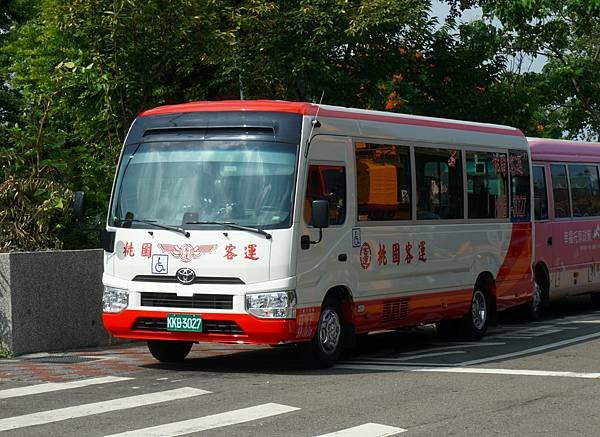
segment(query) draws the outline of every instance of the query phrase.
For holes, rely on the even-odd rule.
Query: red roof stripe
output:
[[[139,116],[149,116],[175,113],[196,112],[222,112],[245,111],[258,111],[296,113],[303,115],[315,115],[318,105],[309,103],[266,100],[249,100],[245,101],[230,100],[224,101],[193,102],[189,103],[159,107],[142,112]],[[475,123],[461,123],[448,120],[413,116],[408,115],[384,114],[379,112],[357,111],[344,111],[343,108],[337,109],[321,107],[318,115],[326,117],[352,119],[391,123],[424,127],[428,127],[513,136],[523,136],[522,132],[515,128],[506,128]]]

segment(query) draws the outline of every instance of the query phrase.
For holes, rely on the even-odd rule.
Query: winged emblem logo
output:
[[[165,244],[159,243],[158,245],[163,252],[168,253],[174,257],[180,259],[181,261],[186,263],[198,258],[205,254],[209,254],[215,251],[218,245],[214,244],[204,245],[197,245],[193,246],[189,244],[184,244],[180,246],[173,244]]]

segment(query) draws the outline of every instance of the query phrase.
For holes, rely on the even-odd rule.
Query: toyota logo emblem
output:
[[[188,268],[180,268],[176,273],[176,277],[179,282],[186,285],[190,284],[194,281],[196,277],[195,273],[192,269]]]

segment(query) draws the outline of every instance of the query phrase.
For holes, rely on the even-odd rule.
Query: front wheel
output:
[[[337,361],[342,350],[344,333],[343,324],[343,320],[339,303],[335,300],[327,300],[323,305],[317,328],[315,335],[311,341],[301,345],[303,355],[308,364],[314,367],[330,367]]]
[[[192,342],[178,341],[148,340],[147,344],[150,352],[154,358],[161,362],[172,363],[183,361],[189,353],[193,344]]]

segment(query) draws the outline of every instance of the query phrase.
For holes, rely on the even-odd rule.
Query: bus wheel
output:
[[[600,292],[595,292],[590,294],[590,298],[592,305],[597,306],[595,307],[600,307]]]
[[[327,299],[322,308],[316,332],[314,337],[310,342],[302,344],[302,352],[308,364],[315,367],[331,367],[337,360],[341,352],[344,339],[344,330],[342,314],[340,305],[338,301],[334,299]]]
[[[536,280],[534,283],[534,291],[531,300],[523,306],[524,314],[525,318],[529,321],[534,321],[539,319],[542,313],[544,305],[544,294],[542,289]]]
[[[172,363],[183,361],[189,353],[193,344],[192,342],[178,341],[148,340],[147,343],[150,352],[154,358],[161,362]]]
[[[489,304],[487,296],[479,287],[476,287],[473,293],[470,310],[465,316],[463,320],[463,332],[465,337],[475,340],[481,339],[487,330],[489,311]]]

